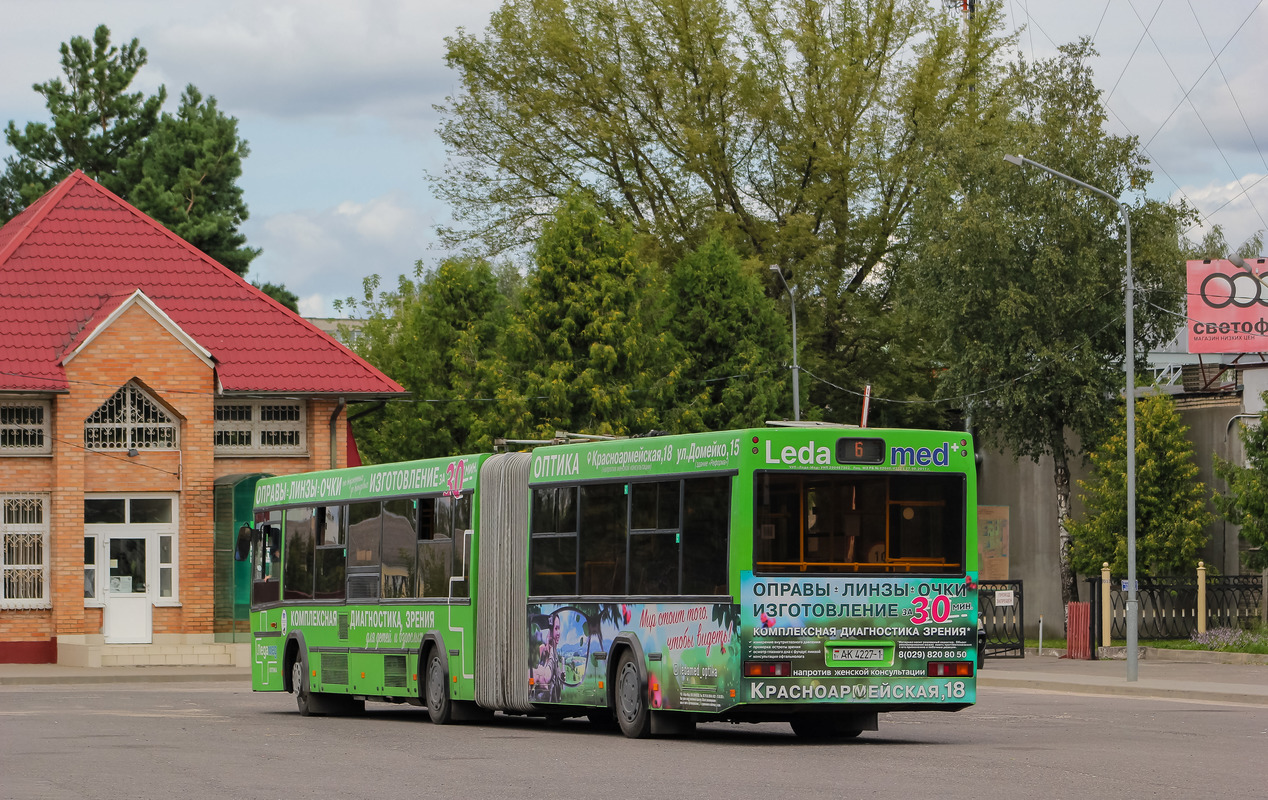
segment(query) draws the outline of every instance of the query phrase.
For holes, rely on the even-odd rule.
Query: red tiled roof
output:
[[[78,170],[0,229],[0,391],[63,391],[68,388],[60,359],[138,288],[178,326],[214,356],[219,382],[225,392],[388,396],[405,393],[402,387],[327,335],[92,180]]]

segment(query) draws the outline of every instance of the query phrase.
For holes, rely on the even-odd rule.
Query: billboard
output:
[[[1268,352],[1268,259],[1247,260],[1243,269],[1224,259],[1187,261],[1187,305],[1188,351],[1195,354],[1216,353],[1249,353]]]

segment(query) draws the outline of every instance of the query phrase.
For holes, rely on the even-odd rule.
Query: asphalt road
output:
[[[1268,708],[1136,698],[1108,698],[1006,689],[987,689],[976,707],[960,713],[882,714],[879,730],[841,744],[814,744],[795,739],[787,725],[702,725],[693,739],[627,740],[618,733],[594,731],[583,719],[556,723],[499,716],[490,722],[434,727],[420,708],[373,705],[359,718],[300,718],[290,695],[256,694],[230,684],[170,683],[151,686],[103,685],[0,687],[0,797],[7,798],[476,798],[642,797],[657,798],[882,798],[1263,797],[1267,791],[1262,764],[1268,748]]]

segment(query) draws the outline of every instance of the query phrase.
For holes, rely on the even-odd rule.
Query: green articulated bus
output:
[[[628,737],[691,730],[697,721],[788,721],[797,735],[814,738],[848,737],[876,728],[879,711],[960,710],[975,703],[977,643],[976,483],[971,439],[965,433],[798,425],[745,430],[549,444],[524,452],[489,453],[267,478],[257,483],[251,536],[253,690],[294,692],[301,714],[360,712],[366,700],[423,705],[435,724],[502,713],[553,717],[586,716],[599,725],[616,722]]]

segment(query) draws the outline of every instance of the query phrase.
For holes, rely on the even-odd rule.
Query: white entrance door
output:
[[[104,583],[104,599],[103,632],[107,644],[152,643],[151,596],[147,580],[147,537],[112,537],[107,540],[107,577]]]

